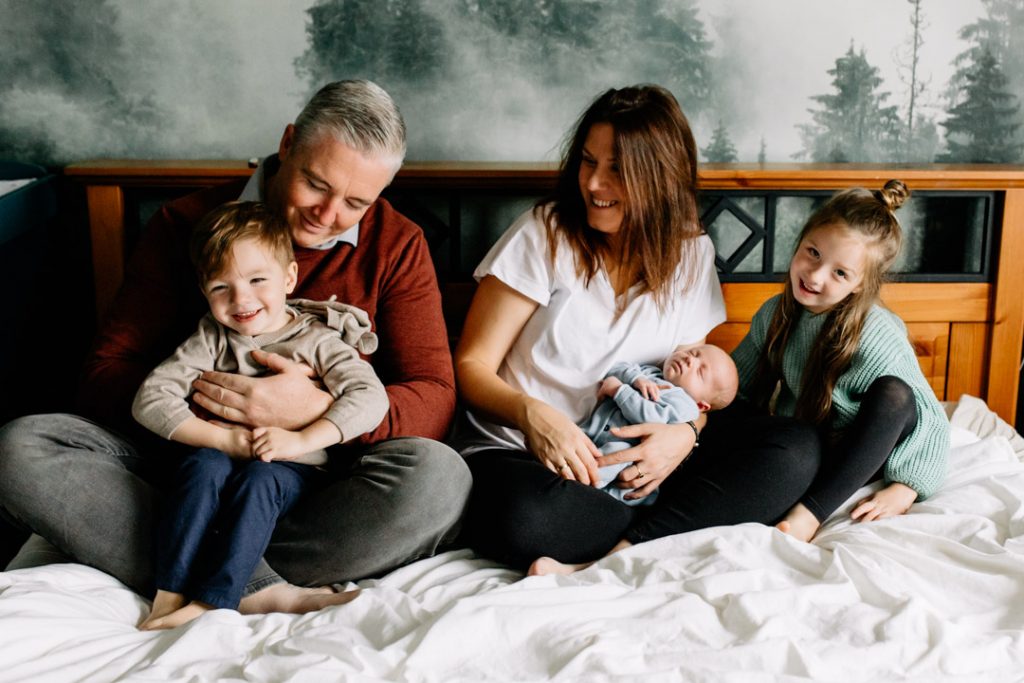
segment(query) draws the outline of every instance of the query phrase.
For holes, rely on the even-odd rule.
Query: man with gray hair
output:
[[[143,378],[189,334],[204,311],[204,301],[187,260],[187,242],[193,226],[210,210],[229,200],[262,200],[284,217],[290,229],[299,269],[295,297],[325,301],[331,297],[366,310],[381,343],[370,361],[387,390],[391,410],[375,430],[334,449],[329,464],[333,482],[303,499],[277,526],[264,558],[251,578],[239,610],[245,613],[274,611],[303,612],[333,604],[335,593],[325,586],[376,575],[434,552],[454,538],[470,489],[470,475],[460,456],[437,440],[444,438],[455,409],[454,379],[436,279],[423,231],[379,197],[401,166],[406,148],[404,121],[390,95],[369,81],[340,81],[322,88],[283,133],[277,153],[262,160],[250,180],[205,189],[166,204],[149,222],[127,266],[125,280],[87,362],[80,392],[81,417],[61,414],[19,418],[0,429],[0,515],[16,525],[40,536],[74,559],[109,573],[144,595],[153,591],[153,527],[161,497],[159,483],[173,451],[130,420],[130,404]],[[192,400],[205,417],[247,427],[268,425],[297,430],[319,418],[334,399],[316,384],[311,369],[276,355],[252,352],[269,372],[259,379],[211,371],[195,382]],[[30,565],[32,553],[23,550],[10,568]]]

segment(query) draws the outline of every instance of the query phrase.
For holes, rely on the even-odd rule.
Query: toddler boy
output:
[[[298,270],[288,228],[260,202],[232,202],[210,212],[192,235],[191,256],[211,311],[200,321],[199,329],[147,377],[134,399],[132,414],[139,423],[161,436],[198,448],[183,460],[168,495],[168,507],[158,529],[156,595],[143,629],[171,628],[191,620],[210,608],[235,608],[276,524],[304,493],[322,480],[327,447],[350,440],[377,427],[389,408],[385,388],[359,353],[372,353],[378,345],[364,310],[334,302],[286,301],[296,284]],[[275,427],[222,426],[194,416],[187,405],[194,381],[207,370],[255,376],[266,370],[249,355],[258,349],[307,364],[335,399],[325,415],[301,430],[291,431]],[[356,595],[339,596],[339,604]]]

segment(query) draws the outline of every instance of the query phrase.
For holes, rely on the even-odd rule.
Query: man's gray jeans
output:
[[[442,546],[453,542],[468,500],[472,477],[462,458],[447,445],[421,438],[396,438],[367,447],[333,483],[303,498],[278,524],[266,553],[246,587],[246,595],[285,579],[297,585],[318,586],[376,576],[420,558],[431,556]],[[69,557],[110,574],[144,596],[154,594],[154,532],[161,505],[161,493],[141,475],[150,465],[128,440],[74,414],[56,414],[21,417],[0,429],[0,513],[14,525],[40,535]]]

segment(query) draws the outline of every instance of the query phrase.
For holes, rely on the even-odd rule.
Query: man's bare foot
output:
[[[808,542],[813,538],[820,526],[819,520],[801,503],[797,503],[787,514],[785,518],[776,525],[777,529],[804,542]]]
[[[534,561],[531,565],[527,573],[528,576],[560,575],[568,575],[590,566],[594,562],[576,564],[562,563],[549,557],[541,557]]]
[[[336,592],[329,587],[305,588],[286,583],[278,583],[243,598],[237,610],[243,614],[261,614],[275,612],[302,614],[319,610],[329,606],[343,605],[358,597],[360,589],[342,592]]]
[[[171,629],[188,623],[202,615],[204,613],[213,609],[211,605],[196,601],[192,601],[186,605],[164,616],[154,619],[148,619],[140,626],[140,630],[158,630]]]
[[[150,630],[151,623],[180,609],[186,605],[188,601],[183,594],[162,590],[158,590],[154,598],[150,612],[142,622],[137,626],[141,630]]]

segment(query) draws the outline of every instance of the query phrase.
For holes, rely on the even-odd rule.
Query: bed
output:
[[[359,582],[363,594],[350,604],[306,615],[244,616],[220,609],[174,631],[146,633],[135,630],[149,605],[110,576],[82,565],[64,564],[0,573],[0,681],[345,681],[622,680],[671,681],[1020,681],[1024,670],[1024,440],[976,398],[965,397],[951,406],[953,430],[950,476],[939,492],[900,518],[854,525],[846,517],[855,496],[827,522],[813,544],[804,544],[760,524],[712,528],[636,546],[570,577],[529,577],[460,549],[409,565],[379,579]]]
[[[528,577],[465,550],[448,552],[357,584],[364,592],[349,605],[300,616],[278,614],[249,616],[218,609],[173,632],[141,633],[135,627],[149,605],[110,576],[82,565],[60,564],[0,573],[0,681],[325,681],[639,680],[652,681],[1019,681],[1024,675],[1024,442],[1012,428],[1024,322],[1024,172],[1014,168],[993,179],[992,172],[960,169],[956,178],[933,171],[920,172],[919,182],[997,188],[1000,197],[997,267],[987,282],[898,283],[887,288],[886,301],[907,319],[922,367],[952,418],[951,472],[940,491],[899,518],[857,525],[847,519],[851,505],[871,489],[865,486],[828,520],[813,543],[807,545],[760,524],[713,528],[641,544],[569,577]],[[170,185],[198,185],[244,174],[244,167],[223,173],[187,166],[179,175],[98,164],[69,170],[86,184],[97,273],[97,311],[101,316],[119,280],[125,247],[124,189],[151,177]],[[711,167],[704,183],[747,188],[764,185],[835,188],[893,176],[892,169],[750,169]],[[773,284],[730,283],[724,287],[730,320],[715,333],[725,346],[739,339],[756,305],[775,289]],[[463,284],[445,283],[446,314],[457,319],[468,297]],[[435,170],[412,168],[411,182],[437,187]],[[532,172],[533,183],[550,180],[550,169]],[[506,173],[499,182],[529,184]]]

